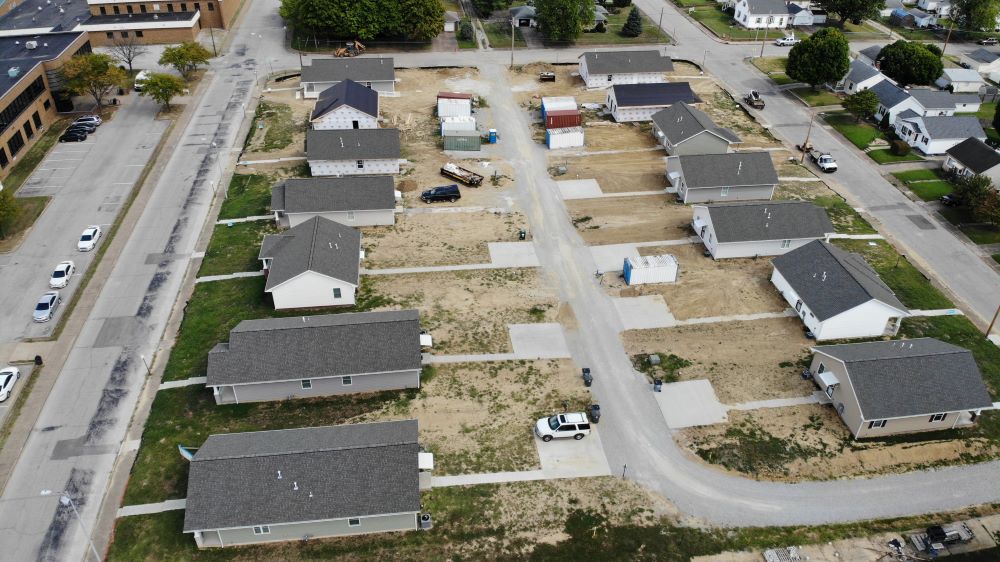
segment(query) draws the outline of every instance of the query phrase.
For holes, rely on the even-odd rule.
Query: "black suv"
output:
[[[444,201],[454,202],[461,198],[461,195],[457,184],[437,187],[424,191],[420,197],[423,202],[428,203]]]
[[[88,134],[94,133],[97,129],[97,125],[92,123],[79,122],[81,123],[74,123],[65,130],[70,131],[82,131]]]
[[[78,130],[68,130],[62,134],[59,138],[59,142],[81,142],[86,140],[88,135],[86,131],[81,130],[77,129]]]

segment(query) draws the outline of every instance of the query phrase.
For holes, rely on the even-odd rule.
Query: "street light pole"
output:
[[[510,69],[513,69],[514,63],[514,57],[515,35],[515,27],[512,21],[511,28],[511,37],[510,60]]]
[[[811,130],[813,123],[815,115],[810,111],[809,116],[810,114],[809,124],[806,136],[804,141],[801,147],[801,163],[805,164],[805,154],[809,144],[809,139],[811,134]]]
[[[71,507],[72,510],[80,526],[87,538],[91,550],[96,560],[99,562],[101,561],[101,557],[86,526],[82,520],[74,502],[66,492],[63,492],[60,496],[59,500],[61,505]]]
[[[214,56],[218,56],[218,51],[217,53],[216,45],[214,39],[214,27],[210,27],[210,33]]]
[[[1000,304],[998,307],[985,333],[985,336],[989,336],[1000,313]]]
[[[151,368],[144,355],[140,355],[140,357],[143,363],[146,368],[148,376],[152,376]]]
[[[664,8],[662,6],[657,26],[657,31],[662,41],[662,20],[664,12]]]

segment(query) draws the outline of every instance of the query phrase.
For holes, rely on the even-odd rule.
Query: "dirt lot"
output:
[[[744,142],[738,146],[743,150],[756,147],[775,147],[781,145],[754,120],[712,79],[689,79],[692,88],[703,101],[699,108],[711,117],[717,125],[732,129]]]
[[[584,122],[585,138],[585,150],[589,152],[615,150],[623,150],[654,149],[658,146],[652,135],[652,125],[648,123],[615,123],[611,121],[599,119],[590,119]],[[657,155],[663,157],[667,154],[660,148]]]
[[[656,353],[672,353],[693,363],[678,372],[680,380],[710,379],[720,401],[725,404],[807,395],[816,389],[812,382],[801,380],[799,360],[805,358],[812,342],[804,337],[800,320],[791,318],[727,322],[645,330],[630,330],[621,334],[628,355]]]
[[[800,178],[809,178],[821,181],[809,168],[798,163],[797,159],[799,155],[783,150],[771,152],[772,160],[779,178],[793,177]]]
[[[300,79],[296,78],[277,84],[271,82],[269,86],[284,89],[280,91],[263,92],[261,101],[266,103],[267,111],[258,110],[258,124],[264,127],[253,130],[253,135],[242,158],[246,160],[272,159],[287,157],[304,156],[304,151],[306,124],[315,104],[315,100],[296,99],[296,91],[283,88],[298,88]]]
[[[397,215],[395,226],[368,227],[362,229],[364,247],[366,251],[365,267],[372,269],[482,263],[490,263],[490,258],[487,243],[499,241],[517,241],[519,228],[527,228],[527,220],[519,213],[481,213],[466,213]]]
[[[595,179],[604,193],[617,193],[647,191],[663,191],[667,185],[665,174],[665,152],[657,151],[630,152],[613,154],[581,156],[550,156],[549,161],[550,168],[565,166],[568,173],[553,178],[557,180],[586,179]]]
[[[775,192],[774,199],[789,199],[810,201],[820,197],[836,197],[835,192],[829,188],[826,184],[820,181],[780,181]]]
[[[373,293],[394,303],[381,308],[418,308],[421,313],[421,326],[433,335],[435,354],[495,353],[507,353],[512,351],[507,329],[507,324],[557,321],[558,298],[534,267],[521,269],[502,269],[395,275],[368,276],[363,279]]]
[[[699,76],[699,68],[694,64],[677,60],[676,59],[671,62],[673,62],[674,69],[672,72],[666,73],[668,77],[673,78],[684,76],[685,77]]]
[[[417,161],[412,161],[404,167],[397,183],[397,189],[403,192],[403,205],[407,207],[424,207],[429,206],[418,199],[421,192],[432,187],[457,183],[439,174],[441,166],[449,161],[486,177],[481,186],[476,188],[459,185],[462,197],[457,203],[438,202],[433,203],[433,207],[450,206],[470,206],[505,207],[509,204],[506,198],[507,192],[513,185],[513,167],[502,161],[493,161],[486,159],[457,159],[448,156],[436,148]],[[493,179],[494,170],[497,174],[497,180]]]
[[[687,230],[691,215],[690,208],[677,203],[674,195],[659,194],[628,197],[583,199],[565,201],[567,209],[583,240],[588,244],[595,245],[681,239],[689,234]]]
[[[546,361],[519,361],[436,365],[425,377],[418,395],[413,400],[350,421],[354,423],[381,420],[415,418],[419,420],[421,443],[435,453],[435,475],[532,470],[540,468],[535,442],[531,430],[534,421],[555,411],[561,411],[563,400],[569,401],[573,409],[582,409],[590,402],[589,393],[578,382],[578,369],[571,360],[550,360]]]
[[[571,64],[562,64],[558,65],[541,63],[535,63],[515,67],[509,74],[510,90],[515,94],[515,98],[519,104],[526,107],[530,106],[537,110],[540,106],[540,97],[561,96],[574,96],[578,104],[589,103],[603,103],[607,95],[605,90],[587,90],[583,81],[578,75],[574,76],[578,70],[578,65],[575,61]],[[556,73],[556,82],[538,82],[538,73],[544,71]]]
[[[990,452],[990,446],[985,440],[959,438],[946,440],[854,441],[832,406],[804,405],[791,407],[729,412],[730,424],[685,429],[675,434],[675,439],[691,453],[737,472],[751,473],[762,478],[788,481],[866,476],[875,474],[910,471],[943,463],[954,463],[964,455],[982,455]]]

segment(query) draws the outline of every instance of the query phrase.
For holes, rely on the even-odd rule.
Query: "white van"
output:
[[[134,83],[134,90],[141,93],[143,84],[149,79],[150,73],[146,70],[142,70],[136,75]]]
[[[548,442],[555,438],[572,438],[579,440],[591,432],[590,423],[585,413],[564,413],[545,418],[539,419],[536,423],[534,430],[535,434],[544,441]]]

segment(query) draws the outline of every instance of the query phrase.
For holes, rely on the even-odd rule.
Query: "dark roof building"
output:
[[[401,156],[400,147],[399,129],[387,129],[331,130],[308,130],[306,134],[306,153],[310,161],[322,160],[397,159]]]
[[[67,59],[78,52],[89,52],[90,47],[83,32],[68,32],[66,33],[50,33],[42,35],[17,35],[0,37],[0,59],[3,65],[0,75],[0,100],[13,90],[17,90],[19,85],[29,76],[34,79],[33,69],[45,63],[51,63],[57,59]],[[28,49],[28,44],[32,43],[37,46]],[[57,84],[49,84],[53,89]]]
[[[787,13],[787,3],[783,0],[746,0],[751,14],[783,14]]]
[[[739,152],[737,153],[701,155],[686,155],[670,158],[667,162],[675,162],[683,175],[686,187],[695,189],[702,188],[772,185],[778,184],[778,178],[769,153],[765,152]]]
[[[946,152],[950,157],[956,160],[964,167],[972,172],[972,174],[983,174],[1000,164],[1000,154],[984,142],[976,138],[969,138],[948,149]]]
[[[580,56],[586,64],[587,71],[592,74],[662,73],[670,72],[674,69],[671,58],[663,55],[657,50],[644,50],[642,51],[603,51],[585,52]]]
[[[797,201],[770,201],[765,203],[724,203],[707,205],[716,238],[721,243],[814,238],[823,238],[835,230],[825,210],[809,202]]]
[[[895,84],[888,80],[884,80],[869,89],[875,93],[878,98],[880,103],[887,108],[893,108],[911,97],[907,92]]]
[[[323,91],[317,101],[311,116],[312,121],[326,114],[343,106],[348,106],[374,117],[378,117],[379,105],[379,96],[377,92],[350,79],[346,79]]]
[[[321,217],[314,217],[282,233],[267,235],[262,241],[259,258],[267,264],[267,280],[264,291],[270,291],[279,285],[309,270],[357,286],[359,282],[359,270],[361,234],[358,230]]]
[[[673,82],[670,83],[618,84],[611,86],[612,94],[618,107],[634,107],[665,106],[680,102],[691,103],[700,103],[701,99],[695,94],[687,82]]]
[[[272,188],[271,210],[287,213],[312,213],[390,209],[395,208],[395,195],[394,182],[390,176],[360,176],[356,177],[328,178],[290,178]]]
[[[859,53],[874,63],[877,59],[883,47],[879,45],[874,45],[860,50]]]
[[[678,102],[665,109],[659,111],[652,116],[653,123],[671,145],[677,145],[699,134],[707,132],[723,139],[731,144],[743,142],[732,130],[718,126],[702,111],[683,102]]]
[[[848,73],[844,79],[855,84],[860,83],[880,75],[879,70],[860,60],[856,59],[851,61]]]
[[[312,59],[311,64],[302,66],[301,82],[314,82],[318,83],[337,82],[350,79],[358,82],[395,81],[394,58],[355,57],[353,58],[332,58]]]
[[[84,1],[75,2],[64,0],[21,0],[0,18],[0,34],[6,36],[12,34],[40,34],[64,32],[72,31],[81,23],[88,19],[90,15],[90,9],[88,3]]]
[[[993,62],[1000,58],[1000,54],[995,53],[986,49],[980,48],[972,52],[965,55],[966,56],[973,60],[981,63],[988,64]]]

